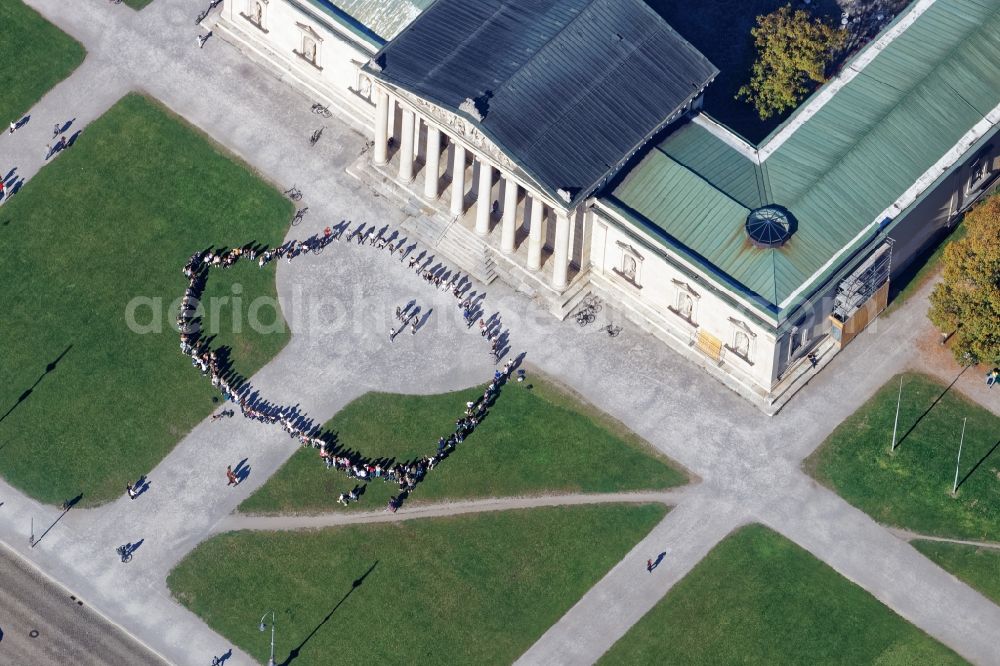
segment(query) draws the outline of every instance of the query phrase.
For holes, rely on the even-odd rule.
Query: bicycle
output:
[[[324,106],[317,102],[312,105],[311,110],[313,114],[319,115],[325,118],[331,118],[333,113],[329,110],[329,106]]]
[[[301,222],[305,215],[308,210],[308,207],[303,207],[305,208],[298,209],[296,213],[291,222],[291,226],[296,226]]]
[[[116,548],[116,552],[119,556],[122,563],[128,563],[132,558],[132,554],[129,548],[130,543],[125,545],[122,545]]]
[[[302,192],[294,185],[283,193],[290,199],[294,201],[298,201],[302,199]]]
[[[319,140],[323,132],[323,128],[320,128],[312,133],[310,140],[310,145],[314,147]]]
[[[612,324],[608,324],[604,329],[610,337],[616,337],[620,334],[622,330],[622,326],[616,326]]]
[[[196,25],[200,25],[208,16],[212,9],[214,9],[223,0],[211,0],[211,1],[206,9],[197,16],[195,23]],[[111,0],[115,2],[121,2],[121,0]]]
[[[597,316],[588,311],[587,311],[577,313],[576,318],[576,322],[582,327],[594,322]]]

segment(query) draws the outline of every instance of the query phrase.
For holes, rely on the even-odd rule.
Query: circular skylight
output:
[[[754,210],[748,215],[746,223],[746,230],[750,239],[756,246],[764,248],[779,247],[786,242],[794,230],[794,221],[790,213],[784,207],[769,205]]]

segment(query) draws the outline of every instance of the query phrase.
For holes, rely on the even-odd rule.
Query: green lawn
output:
[[[940,566],[971,586],[996,603],[1000,605],[1000,550],[996,549],[976,547],[961,544],[918,540],[911,543],[915,548]]]
[[[125,4],[134,9],[139,10],[143,8],[152,2],[152,0],[124,0]]]
[[[904,666],[958,664],[964,663],[958,656],[926,635],[800,547],[764,527],[755,524],[739,530],[719,544],[603,657],[600,664],[806,664]],[[660,567],[670,567],[669,557]]]
[[[168,585],[177,599],[236,645],[263,662],[267,659],[269,636],[257,632],[261,614],[271,607],[277,611],[277,663],[287,663],[292,653],[295,666],[346,664],[509,664],[521,654],[662,519],[666,509],[659,505],[595,505],[536,509],[296,532],[239,532],[220,535],[200,545],[168,576]],[[351,585],[368,571],[362,585]]]
[[[908,373],[904,378],[903,397],[899,420],[899,442],[895,454],[889,454],[899,383],[898,377],[891,380],[854,414],[844,421],[804,464],[811,474],[879,521],[927,534],[1000,541],[1000,419],[951,390],[941,396],[946,387],[925,376]],[[959,475],[960,483],[957,497],[951,496],[962,421],[968,417]]]
[[[505,387],[490,414],[471,436],[421,482],[410,501],[535,494],[546,491],[573,492],[602,492],[665,488],[685,483],[687,478],[634,434],[537,376],[531,376],[532,390],[514,381]],[[325,425],[327,429],[338,432],[343,445],[371,457],[394,457],[400,460],[436,453],[437,438],[454,430],[454,420],[462,415],[466,401],[482,394],[483,388],[470,389],[436,396],[415,396],[369,393],[352,402]],[[314,512],[338,508],[336,497],[356,484],[341,472],[326,469],[313,448],[299,450],[266,484],[240,506],[240,511],[258,513]],[[350,504],[350,509],[381,509],[399,487],[377,481],[369,484],[361,502]]]
[[[19,0],[6,0],[0,4],[0,42],[3,60],[0,70],[0,126],[6,131],[7,123],[20,120],[37,101],[51,88],[70,74],[84,59],[86,53],[82,45],[61,31]],[[5,174],[11,165],[5,164],[0,166]],[[32,122],[43,122],[42,118]]]
[[[196,424],[212,412],[215,392],[179,351],[172,304],[183,295],[187,282],[180,269],[191,253],[210,245],[241,245],[252,240],[275,245],[282,237],[293,207],[278,192],[150,100],[133,94],[122,100],[80,135],[76,144],[54,159],[0,210],[0,232],[6,252],[0,267],[0,282],[3,286],[5,352],[0,356],[0,415],[12,409],[0,423],[0,475],[32,496],[54,504],[82,492],[84,504],[100,503],[122,492],[126,482],[146,473]],[[237,334],[230,307],[218,307],[220,326],[214,345],[233,345],[236,370],[250,375],[286,344],[288,330],[262,335],[249,330],[245,311],[254,295],[275,297],[273,270],[260,270],[254,265],[240,264],[233,268],[211,273],[203,304],[215,296],[231,295],[237,283],[242,287],[242,327]],[[161,333],[136,334],[126,324],[127,305],[136,297],[160,300]],[[135,318],[140,324],[153,321],[152,307],[140,307]],[[273,319],[273,309],[265,308],[261,317]],[[59,358],[54,370],[45,374],[46,366]]]

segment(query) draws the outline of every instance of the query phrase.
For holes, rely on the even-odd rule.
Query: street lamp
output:
[[[259,631],[263,632],[266,630],[267,626],[264,620],[269,612],[272,615],[271,630],[270,658],[267,666],[275,666],[274,655],[274,639],[275,619],[274,612],[272,609],[271,611],[265,612],[260,621],[259,626]]]

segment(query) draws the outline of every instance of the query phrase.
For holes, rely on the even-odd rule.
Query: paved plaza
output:
[[[97,509],[63,511],[34,501],[0,482],[0,540],[172,664],[207,663],[233,646],[170,597],[165,576],[197,544],[217,532],[238,528],[283,529],[599,501],[658,501],[674,506],[663,521],[522,656],[521,664],[592,664],[734,528],[760,522],[798,544],[921,629],[975,664],[999,664],[1000,608],[918,553],[900,534],[882,526],[803,474],[799,465],[836,427],[893,375],[918,364],[916,342],[933,333],[925,315],[930,285],[847,347],[776,416],[769,417],[646,334],[625,324],[621,335],[612,339],[600,328],[608,322],[623,323],[607,305],[593,326],[556,321],[543,306],[495,281],[487,289],[486,312],[500,311],[511,332],[513,352],[575,390],[698,477],[693,485],[678,491],[624,495],[496,499],[400,509],[396,515],[356,513],[312,519],[236,517],[229,515],[294,453],[298,445],[276,428],[237,418],[199,424],[148,476],[152,489],[136,503],[125,497]],[[401,202],[374,196],[370,187],[345,173],[366,145],[361,129],[310,113],[310,101],[215,37],[198,50],[193,19],[206,3],[201,0],[156,0],[140,13],[102,0],[79,0],[70,11],[62,0],[25,1],[88,49],[86,62],[31,109],[31,122],[14,134],[0,136],[0,168],[29,180],[44,164],[44,149],[53,123],[76,117],[74,129],[84,129],[128,91],[139,90],[155,98],[242,159],[282,190],[297,184],[310,211],[301,225],[290,228],[288,238],[304,238],[344,219],[392,229],[405,222]],[[292,340],[251,382],[271,401],[298,406],[319,424],[368,390],[432,395],[478,384],[490,378],[494,365],[476,331],[466,331],[451,295],[434,291],[387,253],[334,243],[321,254],[278,263],[276,284]],[[426,329],[388,342],[392,308],[412,297],[435,309]],[[224,468],[246,457],[252,472],[236,489],[225,488]],[[1000,392],[976,392],[972,382],[969,396],[1000,414]],[[115,546],[142,540],[130,564],[118,562]],[[644,573],[646,559],[664,550],[667,558],[654,577]],[[251,657],[234,649],[230,664],[255,663]],[[326,129],[312,149],[307,137],[321,125]],[[29,518],[33,520],[38,543],[29,546]]]

